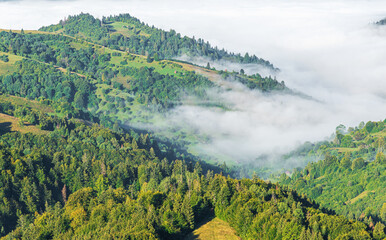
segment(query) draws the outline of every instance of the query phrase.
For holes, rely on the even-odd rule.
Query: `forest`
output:
[[[120,134],[96,125],[88,126],[84,123],[63,118],[58,121],[52,121],[54,128],[48,135],[23,134],[16,132],[2,134],[0,140],[2,173],[1,178],[1,216],[2,234],[8,234],[5,239],[21,238],[26,239],[96,238],[107,239],[115,238],[160,239],[178,238],[192,230],[199,221],[211,214],[229,222],[241,236],[247,239],[310,239],[336,238],[371,239],[371,235],[366,224],[335,215],[329,210],[320,207],[313,201],[289,189],[257,179],[247,179],[237,180],[215,173],[209,169],[205,172],[200,163],[187,162],[175,159],[160,152],[156,142],[147,135],[132,136],[128,133]],[[30,116],[28,109],[24,109],[26,117]]]
[[[346,216],[351,219],[357,219],[368,224],[373,227],[377,226],[383,229],[386,223],[386,206],[385,202],[386,176],[386,157],[384,151],[386,147],[386,133],[385,128],[386,120],[383,121],[362,123],[355,128],[351,127],[347,129],[342,124],[336,128],[335,139],[330,142],[325,142],[306,147],[296,154],[309,156],[320,155],[322,160],[310,163],[303,169],[295,169],[290,176],[284,173],[278,177],[279,183],[306,195],[321,204],[321,206],[332,209],[338,213]]]
[[[386,207],[384,200],[386,185],[386,158],[384,153],[386,138],[386,121],[362,123],[356,128],[337,127],[334,140],[307,145],[283,158],[313,156],[321,160],[307,164],[306,168],[274,175],[268,181],[256,177],[235,179],[236,174],[224,164],[211,164],[184,151],[183,142],[158,138],[149,130],[133,128],[124,123],[149,120],[150,116],[158,116],[182,104],[188,95],[204,100],[208,98],[207,90],[219,88],[214,78],[220,77],[227,81],[237,81],[249,88],[268,94],[273,92],[292,93],[283,82],[256,74],[248,75],[243,72],[226,72],[172,60],[179,55],[186,54],[239,63],[256,63],[275,69],[269,62],[247,53],[243,56],[218,49],[200,39],[184,37],[172,30],[166,31],[152,27],[127,14],[97,19],[87,13],[66,18],[59,23],[31,32],[23,31],[0,31],[0,235],[1,239],[182,239],[203,223],[215,217],[227,222],[242,239],[385,239]]]

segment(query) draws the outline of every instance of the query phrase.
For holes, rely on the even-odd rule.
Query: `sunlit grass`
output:
[[[0,60],[0,75],[3,75],[12,73],[16,71],[16,69],[15,62],[16,62],[23,59],[23,57],[17,56],[9,53],[1,52],[0,50],[0,56],[3,55],[7,55],[9,60],[8,62],[3,62],[5,61]]]
[[[29,108],[44,112],[45,113],[50,113],[54,112],[54,111],[52,107],[34,100],[29,100],[25,98],[9,95],[0,94],[0,102],[9,102],[17,106],[22,106],[29,107]]]
[[[188,235],[185,239],[186,240],[239,240],[242,239],[236,235],[236,231],[226,222],[218,218],[214,218],[214,219],[201,226],[192,233]]]
[[[0,127],[1,125],[0,133],[3,134],[7,132],[15,132],[28,133],[32,133],[40,135],[49,133],[49,131],[45,131],[40,129],[36,126],[35,125],[31,125],[25,122],[21,123],[20,119],[17,118],[12,116],[0,113]]]
[[[135,25],[127,23],[121,22],[114,22],[110,24],[116,32],[112,34],[122,34],[123,36],[130,37],[135,35],[139,35],[147,37],[150,37],[150,34],[148,34],[141,30],[135,28]]]

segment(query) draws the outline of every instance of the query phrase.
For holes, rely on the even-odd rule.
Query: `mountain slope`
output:
[[[43,239],[82,238],[102,239],[121,238],[152,239],[159,238],[164,239],[179,238],[190,232],[200,220],[209,216],[214,208],[214,215],[228,222],[243,239],[279,239],[285,236],[294,239],[344,238],[365,239],[372,238],[365,224],[329,214],[307,199],[300,196],[295,192],[257,179],[251,180],[245,179],[237,180],[214,174],[210,171],[203,175],[203,170],[199,164],[192,165],[183,161],[162,159],[155,142],[151,142],[148,136],[133,137],[127,134],[118,134],[95,125],[91,127],[71,121],[63,121],[50,136],[25,135],[17,133],[10,133],[0,136],[0,148],[2,156],[2,184],[1,223],[4,234],[13,229],[18,221],[17,229],[4,239],[22,238]]]
[[[215,99],[210,99],[207,93],[207,89],[217,89],[222,88],[220,79],[227,81],[237,81],[252,89],[256,89],[265,92],[281,91],[289,94],[293,94],[284,84],[270,77],[262,77],[258,74],[250,75],[208,69],[184,62],[169,60],[158,60],[154,58],[112,49],[83,39],[57,33],[44,33],[37,31],[2,31],[0,35],[0,49],[4,55],[11,56],[11,61],[6,63],[0,60],[0,68],[2,64],[8,69],[0,77],[0,87],[3,93],[17,95],[31,99],[42,98],[48,99],[58,102],[69,102],[78,113],[77,118],[82,112],[87,115],[86,119],[99,118],[102,125],[110,127],[114,125],[126,128],[151,125],[153,129],[158,129],[157,123],[167,120],[165,113],[177,106],[182,105],[186,99],[192,96],[198,100],[188,103],[200,105],[204,102],[208,102],[209,107],[216,107],[219,111],[227,108]],[[169,129],[163,132],[157,131],[157,136],[165,142],[173,141],[188,154],[195,154],[193,148],[196,143],[205,141],[206,136],[195,136],[191,130],[182,129],[170,131]],[[62,113],[72,116],[76,113],[62,109]],[[42,83],[37,79],[46,79]]]
[[[127,127],[124,121],[145,123],[153,121],[152,116],[159,116],[183,102],[186,95],[192,94],[203,100],[208,98],[206,89],[222,87],[215,80],[220,77],[228,77],[240,82],[252,89],[259,89],[263,91],[286,90],[285,85],[271,78],[263,78],[257,74],[250,76],[243,74],[202,68],[188,63],[161,59],[169,54],[191,51],[201,55],[207,51],[214,56],[217,50],[201,44],[201,50],[192,46],[181,47],[189,38],[179,38],[174,32],[153,31],[160,34],[161,42],[159,53],[140,55],[128,52],[126,46],[131,51],[146,51],[150,46],[140,41],[132,46],[138,39],[149,42],[157,40],[150,28],[127,16],[113,17],[100,21],[88,14],[71,17],[61,24],[42,29],[52,32],[20,31],[0,31],[0,65],[3,69],[0,73],[0,98],[5,100],[0,106],[0,110],[5,114],[16,117],[47,132],[43,134],[10,132],[0,135],[0,234],[6,239],[176,239],[184,237],[195,229],[198,224],[209,217],[217,217],[226,222],[244,239],[368,239],[381,236],[379,224],[373,230],[371,225],[337,215],[294,191],[279,185],[257,179],[233,179],[220,174],[221,168],[191,160],[184,152],[178,151],[176,146],[183,148],[188,141],[172,141],[168,143],[159,143],[145,130],[140,131]],[[238,59],[237,55],[223,53],[222,58]],[[226,107],[214,104],[210,106],[226,111]],[[162,33],[167,35],[162,41]]]
[[[137,54],[155,56],[162,59],[168,59],[185,54],[192,56],[204,56],[214,60],[224,60],[232,62],[245,63],[255,63],[269,68],[274,69],[273,65],[267,61],[255,56],[250,56],[247,52],[244,57],[239,54],[229,53],[227,51],[212,47],[209,43],[201,39],[197,40],[193,38],[183,37],[173,30],[165,31],[154,27],[150,27],[146,24],[128,14],[121,14],[117,16],[104,17],[100,20],[95,18],[89,14],[81,14],[67,17],[58,24],[40,28],[39,30],[44,31],[61,33],[62,32],[69,35],[84,38],[112,48],[119,49],[132,52]]]
[[[317,145],[313,148],[303,151],[302,155],[306,154],[310,156],[317,154],[325,155],[324,159],[314,163],[310,163],[302,170],[295,170],[290,177],[283,173],[279,182],[307,195],[325,207],[331,209],[352,219],[357,219],[365,222],[373,227],[377,224],[386,224],[386,206],[385,202],[386,190],[386,159],[385,154],[386,144],[386,132],[385,125],[386,121],[372,122],[362,123],[359,127],[346,129],[342,125],[337,128],[335,140]]]

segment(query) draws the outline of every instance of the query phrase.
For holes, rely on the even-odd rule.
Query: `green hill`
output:
[[[183,103],[183,97],[190,94],[206,100],[206,89],[218,87],[216,77],[231,78],[253,89],[264,91],[291,91],[275,79],[204,68],[187,63],[165,59],[173,55],[185,53],[247,63],[263,61],[256,57],[240,56],[217,50],[202,41],[181,37],[173,31],[167,32],[147,26],[128,15],[105,18],[101,21],[86,14],[70,17],[58,25],[54,25],[35,31],[0,31],[0,113],[3,117],[34,128],[22,130],[3,125],[0,140],[0,235],[6,239],[181,239],[193,232],[202,221],[215,217],[228,223],[234,234],[244,239],[377,239],[383,238],[383,225],[349,219],[317,204],[312,200],[297,192],[281,185],[256,179],[234,179],[226,175],[226,169],[198,161],[183,150],[195,136],[189,135],[175,141],[177,133],[171,133],[171,142],[160,142],[145,130],[125,128],[125,121],[150,123],[154,118]],[[338,155],[337,147],[344,147],[360,151],[362,142],[367,146],[373,143],[363,139],[350,141],[338,134],[336,144],[325,148]],[[382,124],[368,124],[363,128],[371,138],[384,137]],[[375,188],[370,188],[349,199],[346,204],[357,204],[367,197],[377,195]],[[352,161],[356,172],[367,164],[363,161]],[[365,146],[369,159],[377,151]],[[368,176],[360,184],[370,182],[383,186]],[[380,154],[374,164],[384,164]],[[223,105],[209,106],[227,110]],[[383,218],[382,213],[373,217]],[[376,197],[375,208],[380,200]]]
[[[200,165],[164,157],[157,145],[148,135],[134,136],[127,134],[119,134],[96,125],[88,126],[82,123],[63,119],[55,123],[55,129],[48,135],[9,133],[0,136],[0,148],[2,172],[0,194],[2,198],[0,205],[0,220],[2,234],[10,233],[3,239],[101,239],[124,238],[147,239],[173,239],[184,237],[203,219],[213,215],[228,222],[243,239],[280,239],[284,237],[291,239],[343,239],[347,238],[360,239],[371,239],[371,233],[365,224],[330,214],[296,192],[256,179],[235,180],[209,171],[205,172]]]
[[[206,91],[211,88],[220,88],[217,82],[219,78],[229,79],[238,81],[252,89],[258,89],[265,92],[282,91],[289,94],[293,94],[284,84],[271,77],[262,77],[258,74],[248,75],[231,72],[219,71],[204,68],[184,62],[171,60],[164,60],[114,49],[100,45],[96,40],[67,35],[60,31],[53,32],[31,31],[0,31],[0,51],[9,58],[7,62],[0,60],[0,89],[4,93],[25,97],[29,99],[47,99],[65,104],[70,104],[73,108],[73,113],[66,109],[60,109],[61,114],[73,115],[82,113],[87,121],[97,117],[102,125],[109,127],[117,126],[122,127],[141,125],[150,125],[167,120],[164,113],[173,108],[182,104],[185,96],[193,96],[201,101],[188,103],[199,104],[204,100],[213,101],[208,98]],[[163,142],[175,142],[178,148],[183,148],[187,154],[195,154],[194,147],[197,142],[205,141],[205,137],[195,135],[188,129],[179,129],[175,131],[170,130],[153,132]],[[80,22],[76,26],[84,28],[88,25],[86,19],[91,19],[90,15],[80,15],[75,18]],[[214,103],[208,107],[215,107],[222,110],[227,108],[220,103]],[[96,33],[90,25],[90,32]],[[7,72],[1,72],[2,65]]]
[[[305,155],[309,156],[320,155],[324,155],[324,159],[314,163],[310,163],[303,169],[297,169],[289,176],[282,174],[279,181],[280,184],[286,185],[296,190],[300,193],[304,193],[322,206],[333,210],[352,219],[358,219],[374,227],[377,224],[386,224],[386,205],[385,201],[386,191],[386,159],[385,155],[386,143],[386,134],[385,121],[361,123],[359,127],[351,128],[347,129],[341,125],[337,128],[335,140],[330,142],[321,143],[314,146],[309,147],[298,155]]]
[[[72,36],[86,39],[114,49],[118,49],[142,55],[148,55],[163,59],[169,59],[186,54],[192,56],[204,56],[214,60],[223,60],[240,63],[255,63],[273,69],[275,69],[271,63],[255,56],[250,56],[247,52],[243,57],[239,54],[229,53],[223,49],[221,50],[216,47],[212,47],[209,43],[201,39],[190,38],[186,36],[183,37],[178,33],[173,30],[165,31],[146,24],[128,14],[121,14],[117,16],[113,16],[105,17],[101,20],[95,18],[89,14],[81,14],[67,17],[58,24],[40,28],[39,30],[58,33],[64,33]]]

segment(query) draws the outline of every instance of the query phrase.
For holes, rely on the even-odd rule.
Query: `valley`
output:
[[[280,70],[268,61],[248,53],[242,55],[214,47],[204,40],[182,36],[174,30],[166,31],[144,23],[128,14],[98,18],[84,13],[66,17],[58,23],[35,30],[0,30],[0,239],[327,239],[384,239],[386,219],[386,156],[386,120],[371,121],[347,128],[342,123],[326,141],[301,143],[295,150],[292,144],[299,136],[274,144],[283,135],[294,130],[293,126],[303,126],[303,121],[314,122],[317,115],[297,117],[295,112],[327,105],[312,96],[290,88],[275,76],[265,76],[240,70],[223,70],[180,60],[181,56],[227,62],[247,67],[252,65],[277,74]]]

